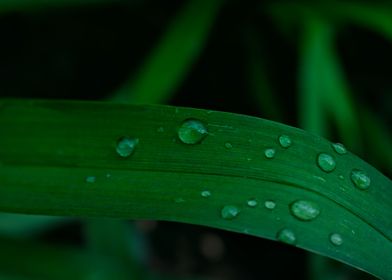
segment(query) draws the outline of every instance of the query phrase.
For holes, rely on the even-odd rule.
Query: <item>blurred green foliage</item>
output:
[[[0,4],[0,27],[2,38],[0,49],[0,97],[21,97],[112,100],[142,103],[164,103],[229,111],[264,117],[294,125],[343,143],[387,175],[392,176],[392,108],[392,87],[390,66],[392,62],[392,7],[389,3],[320,1],[309,3],[286,1],[190,0],[186,1],[116,0],[2,0]],[[146,258],[139,255],[148,247],[134,249],[146,237],[126,222],[84,221],[87,248],[68,248],[53,249],[47,245],[35,244],[36,237],[60,225],[66,228],[73,221],[55,218],[4,215],[0,216],[0,235],[9,237],[0,240],[3,254],[0,274],[2,279],[110,279],[107,273],[115,270],[122,274],[118,279],[132,272],[142,280],[147,265]],[[310,278],[322,279],[369,279],[341,265],[313,259]],[[89,262],[99,262],[99,272],[91,271]],[[51,271],[42,263],[51,260]],[[115,232],[107,232],[109,222],[111,228],[116,228]],[[21,264],[14,270],[12,262]],[[329,277],[325,271],[333,271]]]

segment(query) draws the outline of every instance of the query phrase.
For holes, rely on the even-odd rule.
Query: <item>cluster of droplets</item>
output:
[[[183,121],[178,129],[177,134],[178,139],[184,144],[189,145],[194,145],[199,144],[206,138],[209,133],[206,126],[202,121],[193,118]],[[309,200],[296,200],[289,205],[289,211],[293,217],[302,222],[308,222],[317,218],[321,214],[321,209],[317,203]],[[120,157],[127,158],[133,154],[139,142],[139,138],[124,136],[117,140],[116,151]],[[326,173],[332,173],[337,167],[335,156],[325,152],[320,152],[316,158],[316,163],[319,169]],[[363,170],[357,169],[353,169],[350,174],[350,178],[355,187],[361,190],[365,190],[369,188],[370,184],[370,178]],[[277,232],[276,239],[284,243],[293,245],[297,243],[297,238],[295,232],[289,228],[283,228]],[[222,207],[220,211],[221,218],[228,220],[232,220],[239,216],[241,209],[238,205],[230,204]],[[293,145],[293,142],[289,135],[282,134],[277,139],[279,146],[284,149],[287,149]],[[343,237],[338,233],[331,233],[328,240],[335,246],[339,246],[343,244]],[[347,151],[343,144],[337,143],[331,145],[334,152],[339,156],[347,154]],[[276,155],[277,151],[274,147],[269,147],[264,150],[264,155],[266,159],[273,159]],[[276,202],[272,200],[264,200],[264,207],[269,210],[274,210],[276,207]],[[258,202],[255,198],[251,198],[246,201],[246,205],[251,208],[258,207]],[[210,198],[212,193],[208,190],[202,190],[200,194],[202,198]],[[85,179],[87,183],[94,183],[97,179],[93,176],[89,176]],[[225,142],[224,147],[229,150],[234,146],[229,142]],[[185,202],[184,198],[175,198],[173,202],[178,203]],[[164,127],[158,127],[157,132],[164,133]],[[344,181],[345,177],[340,173],[337,178]]]

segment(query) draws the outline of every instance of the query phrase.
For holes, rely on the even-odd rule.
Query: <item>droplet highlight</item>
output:
[[[336,153],[340,154],[341,155],[346,154],[347,152],[347,150],[343,144],[339,143],[334,143],[333,142],[332,147]]]
[[[268,148],[264,150],[264,154],[266,158],[271,159],[275,157],[276,151],[276,150],[272,148]]]
[[[315,219],[320,213],[320,207],[315,202],[304,200],[299,200],[297,201],[296,201],[290,205],[290,211],[293,216],[300,220],[305,221],[309,221]]]
[[[231,220],[235,218],[239,215],[240,211],[238,207],[234,205],[227,205],[223,207],[221,211],[221,217],[226,220]]]
[[[247,200],[247,204],[248,206],[253,208],[257,206],[258,204],[257,200],[252,198],[252,199]]]
[[[85,179],[86,183],[95,183],[96,181],[96,177],[94,176],[87,176]]]
[[[292,145],[292,141],[290,137],[287,135],[280,135],[278,139],[279,143],[281,147],[286,148],[290,147]]]
[[[353,169],[351,172],[351,180],[353,183],[358,189],[365,190],[369,188],[371,181],[368,175],[363,171],[359,169]]]
[[[334,158],[330,155],[326,153],[320,153],[317,157],[317,164],[321,170],[328,173],[333,171],[336,167],[336,163]]]
[[[276,204],[275,202],[271,200],[268,200],[264,202],[265,209],[266,208],[270,210],[275,209],[276,205]]]
[[[339,246],[343,244],[343,239],[341,235],[337,233],[334,233],[329,236],[330,243],[331,242],[333,245],[338,246]]]
[[[297,239],[295,233],[290,229],[284,228],[286,229],[283,229],[278,232],[276,237],[278,241],[288,244],[292,245],[296,244]]]
[[[128,157],[134,153],[135,149],[139,142],[139,139],[130,137],[121,137],[118,141],[116,147],[116,151],[118,155],[124,158]]]
[[[205,125],[200,121],[196,119],[188,119],[183,122],[178,130],[178,137],[181,141],[182,142],[186,144],[197,144],[201,142],[207,135],[208,131]]]
[[[207,190],[205,190],[201,192],[201,196],[205,198],[207,198],[211,196],[211,192]]]

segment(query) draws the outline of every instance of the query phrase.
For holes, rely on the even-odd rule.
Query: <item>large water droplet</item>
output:
[[[206,127],[201,121],[194,119],[188,119],[183,122],[180,127],[178,131],[178,136],[181,141],[186,144],[195,144],[199,143],[207,136],[208,132]]]
[[[340,154],[343,155],[341,154],[346,154],[347,152],[347,151],[344,145],[340,143],[333,143],[332,146],[336,153]]]
[[[280,230],[277,234],[277,237],[276,237],[278,241],[288,244],[293,245],[295,244],[297,240],[294,232],[290,229],[285,228],[285,229]]]
[[[223,207],[221,211],[221,216],[222,218],[227,220],[231,220],[238,216],[240,212],[239,208],[237,206],[233,205],[227,205]]]
[[[211,196],[211,192],[207,190],[205,190],[201,192],[201,196],[205,198],[207,198]]]
[[[276,205],[276,204],[275,202],[271,200],[268,200],[264,202],[264,204],[265,208],[270,209],[270,210],[275,209]]]
[[[353,169],[351,172],[351,179],[355,186],[360,189],[363,190],[368,189],[370,185],[371,181],[369,177],[364,171],[357,169]]]
[[[293,216],[303,221],[309,221],[314,219],[320,214],[320,210],[319,206],[315,202],[304,200],[299,200],[297,201],[296,201],[290,205],[290,210]]]
[[[247,205],[250,207],[256,207],[258,204],[257,200],[252,198],[252,199],[247,200]]]
[[[330,155],[326,153],[320,153],[317,158],[317,164],[321,170],[322,170],[329,173],[330,172],[332,172],[336,167],[336,163],[333,157]]]
[[[287,135],[282,135],[280,136],[279,136],[278,140],[280,145],[282,146],[280,147],[286,148],[290,147],[292,145],[292,141],[290,137]]]
[[[136,147],[139,142],[139,139],[135,138],[127,137],[121,137],[118,141],[116,147],[116,151],[118,155],[125,158],[130,156],[134,151]]]
[[[338,246],[339,246],[343,244],[343,239],[341,235],[337,233],[334,233],[329,236],[330,243],[331,242],[333,245]]]
[[[87,176],[85,179],[86,182],[89,183],[95,183],[96,181],[96,177],[94,176]]]
[[[269,159],[274,158],[276,152],[275,149],[271,148],[266,148],[268,149],[265,149],[264,153],[265,157]]]

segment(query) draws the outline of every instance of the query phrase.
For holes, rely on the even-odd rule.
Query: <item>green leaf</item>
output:
[[[56,215],[142,219],[155,219],[204,225],[267,238],[284,240],[298,247],[336,259],[369,272],[384,279],[392,279],[392,181],[351,153],[337,154],[327,140],[296,128],[257,118],[221,112],[163,106],[138,106],[85,102],[21,100],[4,100],[0,107],[0,186],[0,210],[11,212]],[[121,157],[116,150],[117,141],[124,136],[138,139],[138,143],[127,157]],[[317,164],[318,153],[327,153],[335,159],[336,168],[329,172],[323,171]],[[184,120],[191,119],[200,124],[188,130],[183,128],[181,138],[192,139],[195,144],[184,144],[178,137],[178,130]],[[362,170],[370,179],[370,186],[366,189],[368,181],[357,169]],[[331,160],[319,164],[330,169]],[[269,149],[265,157],[265,148],[275,149],[274,155]],[[284,138],[278,140],[280,135],[287,135],[291,140]],[[201,195],[203,191],[209,191],[211,196]],[[333,238],[335,245],[329,241],[335,232]],[[200,127],[207,129],[207,135],[203,131]],[[359,188],[354,185],[353,180],[357,182]]]
[[[135,77],[125,83],[111,98],[119,102],[142,103],[165,103],[171,96],[183,80],[195,61],[202,51],[207,40],[210,29],[223,1],[221,0],[189,0],[179,12],[175,19],[171,22],[162,38],[154,47],[149,55],[145,60]]]

